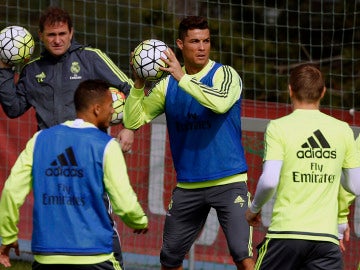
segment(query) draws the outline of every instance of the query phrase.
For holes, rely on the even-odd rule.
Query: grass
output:
[[[11,260],[11,265],[13,265],[9,268],[5,268],[4,266],[0,265],[0,270],[31,270],[31,262],[25,261],[15,260]],[[139,267],[135,265],[133,266],[128,266],[127,265],[126,270],[146,270],[155,269],[159,269],[159,267],[153,268],[152,266],[151,268],[142,266],[140,267]]]
[[[3,270],[7,269],[12,270],[31,270],[31,262],[24,261],[12,260],[11,261],[11,265],[13,265],[9,268],[5,268],[4,266],[0,265],[0,269]]]

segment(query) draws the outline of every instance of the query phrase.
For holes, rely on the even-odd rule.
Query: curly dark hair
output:
[[[45,24],[54,25],[57,23],[61,22],[67,24],[70,32],[71,32],[73,26],[71,17],[70,16],[68,12],[58,7],[56,7],[50,6],[43,12],[39,20],[39,31],[43,33]]]
[[[186,35],[188,30],[199,29],[209,29],[208,23],[206,19],[207,18],[205,18],[201,16],[190,16],[183,18],[179,25],[178,34],[178,38],[183,41]]]

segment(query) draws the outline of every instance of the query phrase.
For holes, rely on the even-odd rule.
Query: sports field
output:
[[[282,116],[290,112],[287,84],[289,70],[300,63],[311,62],[319,66],[325,75],[328,90],[321,110],[350,124],[357,136],[360,125],[360,78],[359,74],[360,54],[360,1],[321,0],[275,1],[245,0],[158,0],[154,1],[126,0],[87,1],[83,0],[33,0],[29,1],[7,0],[0,2],[0,30],[12,24],[23,26],[31,32],[35,40],[34,58],[39,56],[42,47],[37,37],[39,13],[50,4],[56,4],[68,10],[74,20],[75,37],[78,42],[102,49],[125,73],[131,75],[129,67],[129,53],[139,42],[151,38],[162,40],[175,50],[179,19],[187,15],[202,15],[208,17],[213,32],[211,58],[216,61],[234,67],[243,80],[243,138],[249,170],[249,190],[254,191],[261,171],[263,147],[263,131],[268,120]],[[151,124],[143,127],[137,131],[132,154],[127,154],[126,158],[131,182],[150,220],[150,229],[147,235],[135,235],[119,221],[118,227],[126,257],[127,270],[159,269],[159,255],[164,217],[175,180],[164,120],[158,119]],[[17,119],[9,119],[0,108],[0,192],[8,174],[18,155],[37,128],[33,109]],[[217,222],[215,213],[211,213],[204,230],[195,245],[194,260],[195,270],[235,270],[228,252],[224,235]],[[346,270],[355,270],[360,260],[360,199],[351,206],[350,218],[351,236],[344,255]],[[31,239],[32,223],[32,199],[30,195],[21,210],[20,227],[20,238],[24,241]],[[264,227],[254,230],[253,248],[263,239]],[[111,134],[116,134],[120,126],[112,126]],[[24,264],[17,269],[28,269]]]

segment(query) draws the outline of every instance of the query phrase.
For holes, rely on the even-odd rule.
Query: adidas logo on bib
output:
[[[308,137],[307,141],[301,145],[301,150],[297,151],[296,156],[301,159],[308,158],[331,159],[335,159],[336,157],[336,150],[331,150],[331,146],[330,145],[320,130],[317,130],[313,132],[313,136]]]
[[[85,175],[82,169],[77,168],[78,164],[75,157],[72,147],[67,147],[69,148],[66,148],[64,153],[59,154],[56,159],[49,164],[53,167],[49,167],[45,172],[46,176],[56,176],[73,177],[77,177],[81,178]]]

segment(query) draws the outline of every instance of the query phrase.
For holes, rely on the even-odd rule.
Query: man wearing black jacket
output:
[[[78,43],[73,39],[74,30],[71,18],[66,10],[56,7],[48,7],[41,16],[39,22],[39,38],[45,48],[40,57],[32,60],[23,67],[18,82],[14,84],[14,71],[12,67],[0,61],[0,103],[6,115],[11,118],[19,117],[29,109],[34,106],[39,130],[45,129],[69,120],[76,119],[76,112],[74,102],[74,93],[80,82],[90,79],[100,79],[106,81],[127,95],[133,83],[110,59],[107,55],[98,49],[85,46]],[[117,137],[121,144],[121,148],[125,152],[130,150],[134,139],[134,131],[127,129],[122,129]],[[114,253],[119,255],[118,260],[122,262],[119,237],[114,223]],[[104,198],[110,214],[112,210],[108,198]]]
[[[0,61],[0,102],[6,115],[11,118],[19,117],[31,107],[35,107],[38,129],[45,129],[70,119],[74,119],[76,115],[73,99],[74,92],[79,83],[87,79],[103,79],[127,95],[133,83],[113,62],[107,55],[98,49],[78,44],[73,38],[74,31],[71,18],[66,11],[56,7],[49,7],[41,16],[39,22],[39,38],[45,48],[39,57],[26,64],[22,70],[17,84],[14,83],[14,73],[13,68]],[[118,136],[124,152],[130,150],[134,137],[134,131],[123,129]]]

